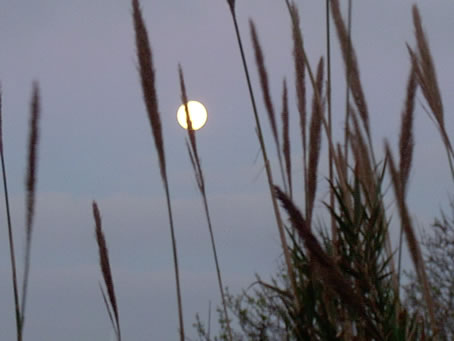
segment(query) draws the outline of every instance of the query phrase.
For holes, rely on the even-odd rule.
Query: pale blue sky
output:
[[[154,146],[142,99],[137,73],[130,0],[24,1],[0,0],[0,78],[3,96],[4,140],[18,256],[22,261],[24,182],[28,111],[32,80],[39,80],[42,97],[42,134],[38,175],[38,199],[25,338],[36,341],[61,340],[109,340],[110,329],[98,288],[99,274],[90,205],[94,198],[99,204],[109,245],[125,340],[176,340],[178,326],[170,242],[165,205]],[[154,53],[160,109],[162,117],[179,252],[185,322],[188,337],[196,334],[191,327],[196,311],[206,320],[209,301],[216,305],[219,299],[207,229],[184,143],[185,132],[176,124],[176,110],[180,103],[177,65],[180,61],[184,69],[189,97],[204,102],[209,112],[208,124],[197,134],[205,175],[224,283],[235,293],[247,287],[258,273],[267,278],[279,265],[280,249],[260,157],[255,162],[259,149],[239,55],[227,3],[222,0],[142,0],[142,6]],[[353,1],[353,34],[370,111],[374,142],[380,150],[385,136],[396,144],[409,64],[405,42],[414,43],[410,1],[363,1]],[[257,78],[251,51],[247,19],[251,16],[255,20],[264,51],[276,108],[280,108],[282,78],[286,75],[290,84],[294,177],[301,177],[299,137],[292,74],[290,22],[284,0],[237,0],[237,13],[255,85]],[[416,140],[415,163],[410,182],[410,203],[421,223],[429,223],[452,191],[445,155],[433,124],[418,104],[416,111]],[[452,130],[454,79],[452,33],[454,29],[454,2],[417,0],[434,55],[446,111],[448,132]],[[14,318],[3,196],[0,207],[0,340],[12,340],[14,335]],[[324,52],[324,2],[319,0],[298,1],[304,38],[312,65]],[[343,69],[334,38],[333,43],[333,80],[335,129],[342,130],[344,88]],[[319,207],[327,188],[323,181],[320,186]],[[260,110],[264,115],[259,88],[255,86]],[[326,175],[326,161],[321,161],[321,175]],[[297,182],[297,198],[301,198],[301,182]],[[274,146],[269,144],[270,155],[274,155]]]

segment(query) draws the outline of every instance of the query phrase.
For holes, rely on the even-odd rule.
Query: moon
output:
[[[187,102],[189,112],[189,116],[193,130],[198,130],[204,126],[207,120],[207,111],[204,105],[197,101],[191,100]],[[184,128],[184,129],[188,129],[185,107],[184,103],[177,109],[177,120],[180,126]]]

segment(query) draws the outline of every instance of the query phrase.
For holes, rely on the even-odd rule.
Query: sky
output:
[[[110,326],[98,288],[100,276],[91,207],[92,199],[98,202],[108,245],[125,340],[177,340],[178,326],[170,236],[165,201],[154,144],[145,110],[137,71],[130,0],[22,1],[0,0],[0,76],[3,98],[3,134],[14,231],[20,268],[23,264],[24,214],[24,181],[29,108],[32,81],[37,80],[41,89],[42,112],[37,191],[37,201],[25,338],[36,341],[59,340],[110,340]],[[200,0],[141,0],[143,13],[149,32],[154,55],[159,105],[162,119],[179,257],[185,324],[188,337],[195,339],[195,329],[191,328],[197,311],[206,322],[210,301],[213,307],[220,303],[208,232],[184,141],[186,132],[176,124],[176,113],[180,100],[177,65],[182,63],[189,98],[203,102],[208,110],[208,123],[197,134],[224,283],[232,293],[239,293],[254,281],[256,272],[266,279],[276,271],[282,259],[252,115],[240,58],[226,1]],[[364,1],[353,1],[353,38],[360,64],[361,76],[370,110],[373,139],[378,151],[382,149],[384,137],[396,146],[409,63],[405,42],[414,45],[410,1]],[[275,108],[280,108],[282,78],[286,77],[289,83],[293,169],[294,178],[301,179],[302,173],[292,62],[290,21],[284,0],[236,0],[237,13],[272,162],[276,166],[274,151],[259,89],[248,28],[249,17],[255,21],[264,52]],[[427,228],[452,193],[446,157],[435,128],[419,104],[416,109],[414,166],[410,179],[409,205],[419,228]],[[454,79],[452,33],[454,29],[454,2],[437,0],[428,2],[417,0],[435,61],[446,112],[447,131],[452,131]],[[0,340],[14,339],[15,329],[4,201],[3,196],[0,200]],[[297,1],[301,17],[301,25],[310,62],[313,66],[325,51],[324,0]],[[335,136],[340,138],[343,125],[344,92],[343,66],[333,30],[333,111]],[[320,166],[320,187],[316,207],[321,218],[322,202],[326,196],[326,159]],[[296,184],[296,197],[301,198],[303,188],[299,179]],[[345,14],[347,1],[341,1]]]

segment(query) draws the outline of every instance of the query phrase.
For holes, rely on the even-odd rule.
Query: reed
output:
[[[195,176],[198,188],[202,198],[203,206],[208,227],[215,265],[219,289],[222,303],[228,338],[229,341],[233,341],[232,331],[230,326],[230,322],[222,278],[214,235],[209,209],[205,183],[196,141],[196,131],[192,129],[192,123],[190,119],[188,105],[187,106],[188,100],[182,67],[180,64],[178,69],[179,73],[179,79],[180,83],[181,99],[185,106],[186,118],[188,129],[187,128],[188,137],[190,142],[186,142],[188,152]]]
[[[185,341],[185,336],[183,314],[179,272],[177,248],[170,195],[168,176],[167,175],[162,126],[158,106],[158,101],[155,82],[155,75],[151,48],[146,27],[143,18],[140,6],[138,0],[132,0],[134,29],[135,33],[137,55],[139,66],[138,68],[141,81],[144,102],[146,107],[158,157],[162,181],[165,191],[171,237],[174,266],[177,298],[179,326],[180,341]]]

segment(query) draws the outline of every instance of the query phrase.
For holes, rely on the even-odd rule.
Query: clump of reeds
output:
[[[164,144],[161,121],[158,106],[158,101],[156,89],[155,78],[151,46],[149,40],[147,31],[138,0],[132,0],[134,28],[135,34],[139,76],[140,76],[144,100],[157,152],[162,180],[165,190],[172,244],[176,286],[179,323],[179,332],[181,341],[185,341],[184,323],[179,274],[177,249],[170,196],[169,184],[166,167]]]
[[[95,236],[98,247],[100,267],[104,283],[104,288],[100,283],[100,288],[104,303],[110,320],[117,339],[117,341],[121,341],[121,333],[118,307],[115,293],[113,277],[112,275],[107,245],[102,227],[102,221],[100,212],[97,204],[94,200],[92,204],[92,208],[95,225]]]
[[[254,285],[254,294],[244,293],[236,300],[230,298],[230,303],[245,335],[260,339],[274,338],[302,340],[422,340],[436,338],[438,334],[430,288],[418,240],[413,229],[406,198],[414,148],[413,125],[416,90],[421,88],[446,149],[451,169],[453,152],[444,121],[443,108],[434,66],[417,7],[413,6],[413,17],[418,50],[409,49],[411,65],[401,122],[399,141],[399,164],[394,161],[389,144],[385,144],[385,159],[377,163],[373,146],[368,106],[361,82],[359,66],[351,37],[351,16],[347,27],[342,17],[338,0],[327,1],[327,16],[332,15],[344,63],[347,88],[345,134],[343,143],[334,141],[331,131],[331,113],[326,117],[325,98],[330,112],[330,85],[324,86],[324,66],[322,57],[315,73],[308,62],[299,25],[299,17],[295,4],[287,0],[292,26],[295,83],[303,149],[303,166],[305,210],[300,211],[292,196],[292,190],[284,190],[274,187],[274,197],[279,199],[290,220],[288,233],[291,264],[287,264],[269,284],[259,279]],[[389,237],[390,220],[387,216],[389,206],[385,204],[385,189],[389,178],[393,187],[401,224],[422,290],[428,316],[421,316],[403,305],[400,298],[400,256],[403,247],[400,241],[396,251],[392,249]],[[330,177],[330,201],[324,203],[331,219],[331,236],[322,229],[319,237],[312,226],[315,197],[317,192],[318,163],[322,138],[322,128],[325,129],[329,153]],[[277,147],[279,143],[274,135],[277,130],[263,56],[255,27],[250,20],[250,25],[257,66],[274,141]],[[287,88],[284,80],[282,95],[283,158],[286,168],[286,183],[291,185],[288,127],[289,116]],[[309,126],[307,122],[305,75],[307,71],[313,92],[312,111]],[[236,20],[233,2],[228,1],[236,29],[240,52],[243,57],[241,41]],[[396,271],[394,255],[397,250],[399,254],[399,265]],[[256,109],[251,86],[249,90],[255,115]],[[259,138],[264,158],[266,154],[260,131]],[[247,65],[243,58],[243,64],[249,84]]]

